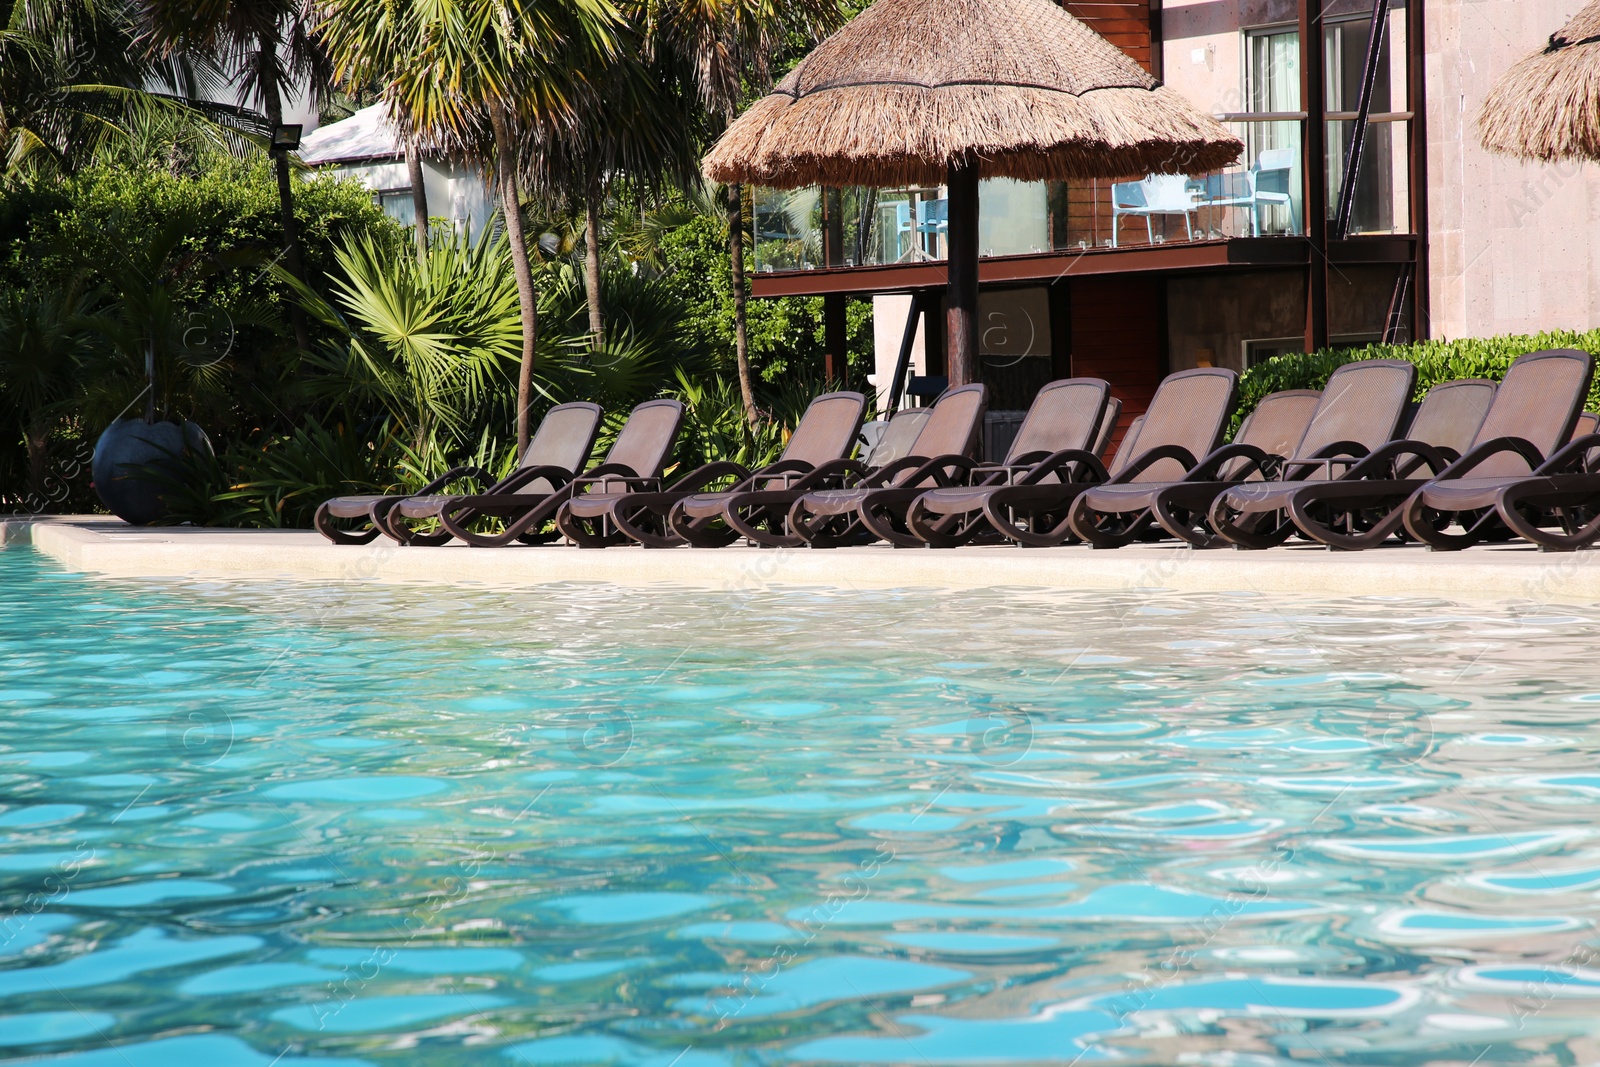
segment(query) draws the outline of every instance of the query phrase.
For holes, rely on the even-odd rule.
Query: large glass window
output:
[[[1395,228],[1393,131],[1388,123],[1369,124],[1363,144],[1363,160],[1355,183],[1350,232],[1392,232]],[[1326,24],[1324,37],[1327,89],[1327,112],[1350,114],[1359,110],[1361,88],[1370,37],[1371,21],[1369,15]],[[1346,165],[1356,126],[1354,119],[1338,119],[1329,121],[1329,196],[1336,201],[1346,177]],[[1382,116],[1392,112],[1390,34],[1382,33],[1369,113]],[[1335,202],[1330,215],[1338,210]]]
[[[1304,182],[1300,144],[1300,119],[1287,118],[1250,121],[1245,132],[1248,170],[1237,179],[1243,186],[1236,194],[1251,199],[1253,233],[1301,233]],[[1269,29],[1247,34],[1248,62],[1246,93],[1249,113],[1264,115],[1292,115],[1301,109],[1299,36],[1297,30]]]

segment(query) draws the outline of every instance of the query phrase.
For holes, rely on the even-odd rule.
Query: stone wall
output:
[[[1489,154],[1478,143],[1475,118],[1495,79],[1526,54],[1535,51],[1583,5],[1583,0],[1427,0],[1427,78],[1429,134],[1432,336],[1446,338],[1556,329],[1586,329],[1600,325],[1600,169],[1593,164],[1535,165]]]

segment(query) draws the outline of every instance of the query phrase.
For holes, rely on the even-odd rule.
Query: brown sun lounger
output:
[[[1165,482],[1175,480],[1218,447],[1235,403],[1238,374],[1226,368],[1201,368],[1174,373],[1162,381],[1146,412],[1124,438],[1109,473],[1097,457],[1085,453],[1065,454],[1054,464],[1039,464],[1009,485],[996,487],[983,501],[984,514],[990,525],[1007,539],[1022,545],[1041,547],[1063,544],[1074,537],[1066,518],[1075,501],[1089,486],[1114,481],[1142,481]]]
[[[405,544],[442,544],[450,538],[449,533],[418,534],[402,523],[390,528],[388,519],[398,505],[416,503],[416,517],[437,515],[434,502],[452,498],[445,492],[455,483],[468,479],[477,480],[490,493],[534,492],[548,493],[569,482],[588,460],[598,433],[602,414],[600,406],[584,401],[553,406],[544,416],[516,471],[496,484],[490,473],[472,464],[453,468],[421,488],[416,494],[348,496],[329,499],[317,509],[314,526],[336,544],[366,544],[383,532]],[[364,519],[365,527],[346,531],[335,526],[335,519]]]
[[[1499,386],[1487,379],[1465,379],[1440,383],[1431,388],[1399,441],[1385,449],[1387,457],[1364,461],[1336,480],[1303,484],[1287,496],[1286,513],[1303,537],[1339,550],[1356,550],[1377,546],[1402,528],[1399,507],[1409,494],[1448,467],[1472,446],[1495,402]]]
[[[530,545],[555,539],[542,529],[568,497],[593,490],[608,492],[626,486],[644,490],[657,489],[684,417],[684,404],[671,398],[644,402],[633,409],[603,462],[546,494],[528,491],[453,497],[438,504],[436,513],[445,530],[475,547],[499,547],[518,541]],[[505,529],[495,535],[469,530],[469,524],[482,515],[504,519]]]
[[[1520,536],[1547,550],[1570,551],[1593,542],[1600,526],[1588,512],[1600,498],[1600,476],[1588,470],[1588,453],[1600,444],[1600,436],[1572,437],[1593,377],[1594,357],[1578,350],[1557,350],[1520,357],[1508,372],[1474,446],[1441,474],[1412,492],[1400,510],[1407,534],[1437,550],[1459,550],[1484,541]],[[1523,380],[1537,378],[1535,388],[1523,388]],[[1460,525],[1462,533],[1450,533],[1451,525]]]
[[[1506,439],[1517,438],[1541,457],[1568,441],[1586,390],[1592,361],[1582,353],[1556,351],[1527,354],[1515,360],[1495,390],[1484,417],[1459,457],[1449,456],[1443,470],[1435,460],[1409,471],[1373,472],[1365,479],[1305,488],[1290,497],[1288,514],[1306,537],[1336,549],[1359,550],[1378,546],[1394,535],[1405,541],[1411,536],[1405,526],[1405,506],[1422,488],[1452,472],[1469,470],[1488,460],[1487,476],[1513,480],[1531,473],[1531,465]],[[1440,534],[1451,519],[1447,515],[1430,518],[1430,536]],[[1496,536],[1510,536],[1501,526]]]
[[[1187,511],[1203,513],[1214,535],[1207,547],[1228,544],[1247,549],[1263,549],[1281,544],[1296,532],[1287,508],[1296,492],[1307,484],[1354,483],[1388,475],[1398,461],[1409,463],[1418,458],[1437,470],[1449,461],[1432,443],[1403,438],[1400,432],[1410,411],[1408,402],[1415,389],[1416,366],[1405,360],[1362,360],[1339,367],[1331,377],[1304,437],[1273,480],[1220,488],[1208,502],[1197,496],[1180,502]],[[1434,397],[1432,411],[1466,411],[1469,424],[1456,431],[1457,439],[1477,416],[1459,394],[1446,391]],[[1431,413],[1422,417],[1426,426],[1434,421]]]
[[[1253,502],[1262,493],[1270,500],[1284,483],[1337,476],[1362,457],[1391,440],[1406,411],[1415,380],[1415,365],[1400,360],[1367,360],[1342,366],[1331,375],[1297,441],[1287,450],[1272,453],[1256,442],[1274,445],[1293,438],[1293,427],[1303,417],[1305,397],[1288,397],[1268,411],[1250,429],[1253,440],[1235,442],[1208,455],[1182,478],[1165,485],[1131,483],[1125,478],[1090,490],[1075,503],[1070,519],[1074,533],[1099,547],[1116,547],[1146,535],[1151,524],[1197,548],[1213,548],[1231,541],[1261,548],[1285,540],[1294,529],[1285,519],[1267,529],[1256,511],[1241,523],[1218,529],[1213,514],[1216,500],[1235,491]],[[1261,515],[1278,511],[1282,505],[1263,508]]]
[[[872,507],[862,509],[862,523],[880,538],[903,547],[921,543],[940,548],[957,547],[993,531],[983,510],[985,500],[997,489],[1028,476],[1036,465],[1048,468],[1048,477],[1073,476],[1085,465],[1072,459],[1093,454],[1111,437],[1106,427],[1118,417],[1110,408],[1110,384],[1097,378],[1076,378],[1049,383],[1037,394],[1003,462],[971,465],[963,479],[968,485],[923,490],[902,502],[909,492],[898,488],[875,496]]]
[[[1102,416],[1100,430],[1089,450],[1104,463],[1121,414],[1122,400],[1112,395],[1107,401],[1106,410]],[[1130,426],[1130,434],[1140,420],[1136,419]]]
[[[575,495],[561,504],[554,517],[558,529],[580,547],[596,548],[630,539],[647,547],[664,548],[687,544],[689,540],[666,526],[672,507],[689,496],[706,493],[715,482],[734,479],[733,492],[787,487],[804,477],[847,459],[855,445],[866,407],[866,398],[858,392],[841,391],[814,398],[777,461],[753,472],[734,462],[722,461],[706,464],[676,480],[673,485],[659,492],[591,492]],[[739,536],[730,528],[717,523],[724,543],[730,543]]]
[[[800,547],[804,543],[788,532],[787,520],[789,509],[797,499],[816,488],[839,487],[849,480],[857,480],[910,454],[933,408],[903,408],[890,418],[882,434],[861,460],[842,459],[825,463],[780,487],[768,486],[695,494],[677,501],[668,513],[668,524],[673,533],[696,547],[722,547],[742,537],[762,547]]]
[[[923,489],[952,484],[972,467],[971,457],[976,448],[986,412],[988,395],[987,386],[977,383],[950,388],[940,396],[912,448],[912,453],[842,488],[813,490],[802,495],[789,507],[788,532],[813,548],[829,548],[875,541],[877,535],[862,523],[863,512],[885,491],[897,491],[908,505]]]
[[[1087,487],[1068,511],[1068,525],[1075,536],[1099,548],[1112,548],[1159,535],[1152,525],[1160,521],[1167,535],[1179,537],[1202,548],[1210,531],[1195,528],[1190,512],[1174,505],[1173,492],[1185,490],[1206,503],[1221,487],[1264,477],[1264,471],[1274,471],[1281,457],[1291,453],[1303,437],[1322,395],[1317,390],[1292,390],[1268,395],[1246,418],[1233,442],[1208,454],[1178,482],[1125,481],[1114,472],[1108,483]]]

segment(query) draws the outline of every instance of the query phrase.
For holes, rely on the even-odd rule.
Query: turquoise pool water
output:
[[[689,1067],[749,1064],[1185,1063],[1583,1063],[1600,1059],[1600,839],[1600,610],[1468,607],[1410,600],[1308,601],[1264,597],[638,593],[588,586],[527,592],[84,581],[20,549],[0,552],[0,1059],[114,1067],[505,1063]]]

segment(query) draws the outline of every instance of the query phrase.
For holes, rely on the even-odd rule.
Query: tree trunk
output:
[[[600,231],[601,190],[598,174],[590,176],[586,192],[585,280],[591,338],[594,351],[598,353],[604,349],[604,328],[601,284]]]
[[[505,114],[499,107],[491,107],[490,114],[497,156],[502,209],[518,290],[522,329],[523,348],[518,380],[516,417],[519,460],[525,453],[531,436],[530,412],[537,329],[537,300],[521,215],[516,166]]]
[[[729,247],[735,318],[735,348],[737,372],[741,396],[747,419],[753,427],[759,422],[759,416],[755,402],[748,347],[747,304],[746,285],[743,256],[743,208],[742,185],[732,184],[727,189]]]
[[[27,427],[24,433],[29,472],[28,478],[30,494],[34,499],[29,506],[41,511],[50,503],[47,494],[49,425],[40,420]]]
[[[411,187],[415,218],[414,225],[418,259],[420,264],[425,264],[427,256],[429,237],[429,220],[427,194],[425,184],[425,176],[421,154],[414,145],[408,145],[406,151],[406,159]]]
[[[302,254],[290,183],[290,166],[286,152],[276,150],[271,153],[277,180],[284,245],[284,267],[296,278],[305,282]],[[269,127],[274,130],[283,123],[282,103],[276,77],[276,42],[263,40],[259,55],[258,75],[262,100]],[[310,349],[310,336],[304,313],[298,302],[291,299],[288,306],[290,320],[297,348],[302,351]]]

